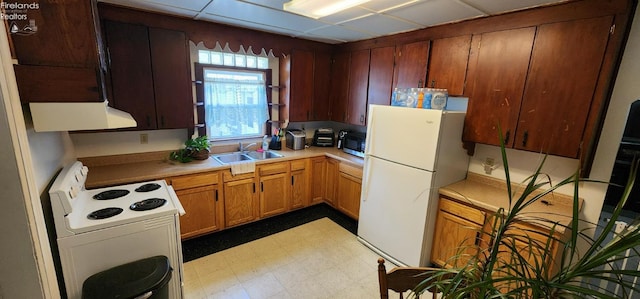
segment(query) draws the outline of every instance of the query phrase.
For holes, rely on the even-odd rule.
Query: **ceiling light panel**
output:
[[[317,19],[331,15],[370,1],[371,0],[292,0],[283,4],[283,10],[306,16],[312,18]]]
[[[343,25],[359,30],[372,33],[372,35],[386,35],[418,29],[422,27],[421,25],[408,22],[380,14],[374,14],[364,18],[353,20],[343,23]]]
[[[231,19],[236,19],[245,22],[258,24],[264,26],[266,25],[279,28],[283,28],[291,30],[304,32],[318,27],[325,26],[326,24],[304,17],[265,7],[237,1],[226,1],[215,1],[206,7],[204,13]]]

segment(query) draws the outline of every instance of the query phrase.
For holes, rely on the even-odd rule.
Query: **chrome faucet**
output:
[[[242,142],[239,142],[239,151],[244,153],[245,152],[247,151],[249,147],[254,146],[258,145],[255,143],[251,143],[245,146],[242,145]]]

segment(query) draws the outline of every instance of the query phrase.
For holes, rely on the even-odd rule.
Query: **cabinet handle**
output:
[[[435,88],[436,82],[436,80],[432,80],[431,83],[431,88]]]
[[[294,176],[291,176],[291,185],[294,185]]]
[[[150,127],[151,125],[151,120],[149,115],[147,115],[146,118],[147,123],[147,127]]]
[[[510,134],[510,130],[507,130],[506,135],[505,133],[505,138],[504,143],[507,144],[509,143]]]
[[[364,124],[364,116],[365,115],[361,114],[360,119],[360,123],[363,124]]]
[[[424,83],[424,82],[421,78],[418,82],[418,86],[416,87],[421,88],[425,85],[423,85]]]
[[[218,195],[218,191],[216,188],[215,193],[215,201],[217,202],[219,199]]]
[[[262,181],[260,184],[261,192],[264,192],[264,189]]]
[[[161,116],[161,127],[164,127],[165,125],[165,123],[164,116]]]
[[[346,121],[347,119],[347,115],[345,111],[343,114],[343,121]]]
[[[253,183],[253,193],[256,193],[256,190],[255,183]]]
[[[523,147],[526,147],[527,142],[528,138],[528,131],[525,131],[523,135],[523,139],[522,144]]]

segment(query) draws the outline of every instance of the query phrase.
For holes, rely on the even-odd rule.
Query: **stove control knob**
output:
[[[82,175],[86,176],[88,174],[88,170],[89,171],[87,166],[83,166],[81,169],[81,171]]]
[[[71,198],[73,198],[77,197],[78,194],[80,190],[79,189],[77,186],[72,186],[70,189],[70,194]]]

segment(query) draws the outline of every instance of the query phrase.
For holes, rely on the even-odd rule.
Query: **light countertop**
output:
[[[440,194],[447,196],[462,203],[466,203],[484,210],[494,212],[502,208],[508,211],[511,207],[505,181],[474,173],[468,173],[467,179],[443,187],[439,189]],[[572,219],[573,205],[573,197],[555,192],[547,195],[528,206],[520,214],[520,219],[546,227],[551,227],[549,221],[561,224],[555,229],[560,233],[564,232],[562,225],[566,226],[570,224]],[[522,191],[522,186],[516,185],[512,183],[513,201],[517,200]],[[579,198],[579,209],[581,209],[583,200]],[[541,218],[547,221],[540,221]]]
[[[227,169],[231,166],[221,164],[210,157],[206,160],[183,163],[168,160],[168,152],[147,153],[101,157],[82,158],[78,159],[90,168],[85,186],[89,189],[160,179],[176,176]],[[256,165],[306,158],[325,156],[362,167],[364,159],[346,153],[334,147],[329,148],[321,147],[310,147],[303,150],[291,150],[287,148],[272,151],[283,155],[283,157],[255,161]]]

